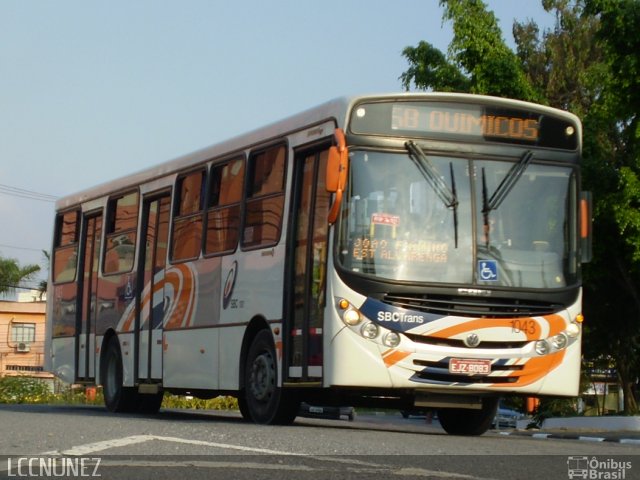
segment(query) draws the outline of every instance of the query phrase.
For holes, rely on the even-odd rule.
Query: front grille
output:
[[[473,297],[446,295],[422,294],[399,294],[389,293],[384,296],[382,302],[396,307],[440,315],[452,315],[464,317],[485,318],[504,318],[537,316],[553,314],[563,309],[562,305],[545,302],[504,298]]]
[[[458,375],[450,373],[448,369],[448,361],[434,361],[414,360],[413,364],[424,369],[414,374],[413,379],[419,381],[425,381],[431,383],[435,383],[448,384],[453,383],[462,384],[508,384],[517,382],[518,377],[496,376],[466,375]],[[503,372],[515,372],[520,371],[524,368],[523,365],[507,365],[494,363],[491,367],[492,372],[502,371]]]
[[[469,348],[464,344],[463,340],[448,338],[442,338],[425,335],[413,334],[408,332],[404,332],[405,335],[414,342],[424,344],[438,346],[444,346],[458,348]],[[522,348],[529,343],[528,339],[523,341],[483,341],[475,348],[482,349],[518,349]]]

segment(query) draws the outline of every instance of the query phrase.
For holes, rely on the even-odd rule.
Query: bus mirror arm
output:
[[[328,216],[328,221],[331,225],[336,221],[339,211],[347,178],[348,166],[348,151],[343,130],[337,127],[335,133],[336,145],[330,147],[326,174],[326,189],[328,192],[335,193],[334,201],[330,209]]]

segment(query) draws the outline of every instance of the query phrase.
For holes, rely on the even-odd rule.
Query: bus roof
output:
[[[175,173],[206,162],[213,159],[225,157],[313,126],[326,121],[335,121],[338,127],[344,127],[348,115],[353,105],[364,101],[387,100],[439,100],[464,101],[525,108],[561,117],[576,124],[580,129],[580,121],[575,115],[558,109],[522,101],[488,96],[459,93],[425,92],[420,93],[404,92],[340,97],[286,118],[249,132],[150,167],[58,199],[55,207],[57,211],[68,209],[84,202],[129,189],[143,183]]]

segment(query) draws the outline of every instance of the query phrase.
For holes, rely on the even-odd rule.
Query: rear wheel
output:
[[[474,409],[444,408],[438,410],[438,418],[443,429],[448,433],[454,435],[464,435],[471,436],[480,435],[486,432],[490,427],[496,413],[499,399],[497,398],[485,398],[482,402],[482,408],[478,410]]]
[[[105,405],[108,410],[112,412],[131,412],[136,410],[136,392],[133,387],[123,387],[123,375],[122,356],[119,343],[117,337],[112,336],[107,344],[107,349],[103,361],[102,374],[103,390]]]
[[[264,424],[291,424],[297,415],[299,402],[291,392],[278,387],[277,363],[275,349],[270,331],[265,329],[258,332],[249,349],[245,364],[244,399],[239,402],[242,415],[248,414],[255,423]]]
[[[135,402],[137,406],[136,410],[141,413],[150,414],[154,414],[158,412],[161,406],[163,399],[163,392],[159,392],[154,394],[142,394],[136,392],[135,395],[136,397]]]

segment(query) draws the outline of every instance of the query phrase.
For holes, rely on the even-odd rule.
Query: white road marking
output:
[[[69,449],[45,452],[39,455],[46,456],[82,456],[105,450],[112,448],[122,447],[146,442],[153,439],[153,436],[149,435],[136,435],[127,437],[92,443],[73,447]]]
[[[86,456],[114,448],[124,447],[154,440],[210,447],[256,454],[263,454],[287,456],[300,456],[318,461],[339,464],[349,464],[348,470],[354,472],[365,472],[378,473],[383,472],[389,475],[468,480],[491,480],[485,478],[459,473],[429,470],[420,468],[402,467],[396,468],[386,465],[347,458],[313,455],[215,442],[174,437],[151,435],[135,435],[132,436],[75,446],[67,449],[45,452],[36,456]],[[194,459],[186,459],[181,461],[165,460],[160,457],[156,460],[138,460],[130,459],[123,461],[115,459],[111,460],[108,455],[101,458],[103,466],[116,467],[155,467],[178,468],[191,467],[214,468],[234,468],[268,470],[313,471],[322,469],[306,465],[289,465],[282,463],[272,464],[241,461],[237,462]]]
[[[92,443],[73,447],[69,449],[46,452],[41,454],[44,456],[61,455],[70,456],[82,456],[114,448],[123,447],[155,440],[187,444],[242,451],[246,452],[255,453],[279,455],[303,455],[289,452],[259,448],[205,441],[180,438],[151,435],[137,435],[122,438]]]

